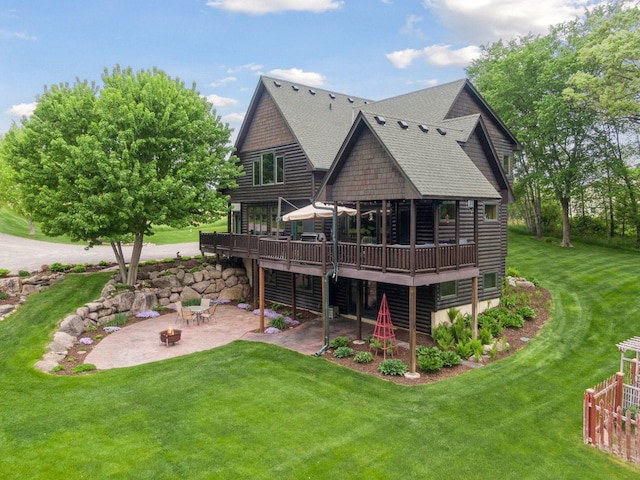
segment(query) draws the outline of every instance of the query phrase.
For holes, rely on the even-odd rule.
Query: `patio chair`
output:
[[[210,299],[206,298],[202,298],[201,301],[200,306],[205,307],[209,307],[210,305]]]
[[[210,321],[212,317],[213,319],[214,313],[218,304],[214,302],[214,304],[209,305],[209,309],[201,313],[201,318],[203,322],[208,321]]]
[[[187,308],[182,308],[181,311],[181,316],[183,320],[188,326],[191,321],[192,323],[195,321],[195,317],[191,309]]]
[[[174,309],[175,309],[177,313],[176,322],[177,323],[184,320],[182,317],[182,309],[183,309],[181,301],[178,301],[174,303]]]

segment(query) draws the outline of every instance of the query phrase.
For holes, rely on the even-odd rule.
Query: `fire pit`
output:
[[[181,337],[181,330],[169,328],[169,329],[160,332],[160,339],[161,343],[166,344],[167,347],[171,344],[174,344],[180,341]]]

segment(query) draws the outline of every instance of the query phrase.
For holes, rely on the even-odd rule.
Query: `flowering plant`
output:
[[[215,299],[217,300],[213,300],[213,303],[221,304],[225,304],[230,303],[230,300],[228,299]]]
[[[249,304],[245,303],[238,303],[237,306],[238,308],[246,310],[250,308]]]
[[[277,318],[283,316],[271,309],[265,309],[264,312],[265,317],[273,319],[273,318]],[[252,314],[259,315],[260,313],[260,309],[255,309]]]
[[[159,316],[160,314],[157,312],[153,310],[146,310],[144,311],[138,312],[136,315],[137,318],[154,318]]]
[[[264,331],[265,334],[275,334],[280,332],[281,331],[277,328],[273,327],[267,327]]]
[[[288,317],[287,316],[284,320],[290,327],[294,327],[299,325],[301,323],[297,320],[295,320]]]
[[[103,328],[103,330],[107,333],[112,333],[121,330],[121,328],[117,326],[108,326]]]
[[[81,338],[80,337],[79,343],[86,345],[91,345],[93,342],[93,340],[89,338],[85,337]]]

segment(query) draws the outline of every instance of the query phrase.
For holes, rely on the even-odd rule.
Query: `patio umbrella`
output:
[[[296,221],[320,218],[332,218],[334,206],[329,204],[321,203],[316,203],[315,206],[312,204],[297,210],[288,213],[282,216],[282,220],[286,222],[289,221]],[[337,209],[337,217],[348,216],[354,216],[357,214],[357,210],[348,207],[338,206]],[[316,208],[318,207],[326,207],[324,208]]]

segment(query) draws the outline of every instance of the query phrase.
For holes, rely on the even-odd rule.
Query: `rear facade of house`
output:
[[[238,188],[230,192],[229,234],[201,233],[201,251],[242,259],[253,281],[254,296],[263,291],[265,300],[321,312],[328,304],[332,313],[375,321],[382,295],[386,294],[393,325],[428,334],[434,325],[446,320],[449,307],[476,314],[499,300],[507,250],[507,204],[514,200],[509,180],[513,154],[520,145],[467,79],[376,102],[267,77],[260,78],[235,146],[246,175],[238,180]],[[335,220],[280,221],[282,216],[313,201],[352,208],[357,214]]]

